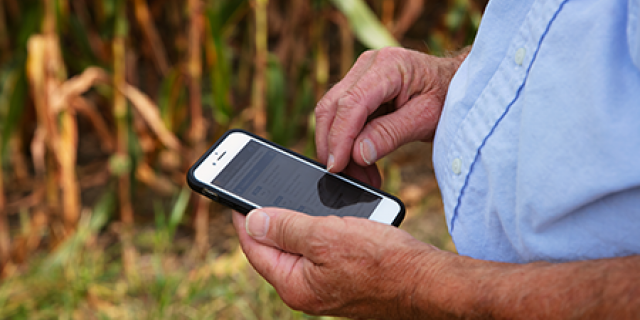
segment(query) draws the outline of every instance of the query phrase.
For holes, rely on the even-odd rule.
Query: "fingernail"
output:
[[[364,161],[367,165],[370,165],[376,161],[377,157],[377,153],[373,144],[371,140],[367,139],[364,139],[360,144],[360,149],[361,155]]]
[[[270,218],[264,211],[253,210],[248,214],[245,227],[247,232],[251,237],[256,238],[260,238],[264,237],[267,233],[269,226]]]
[[[331,170],[334,165],[335,159],[334,161],[334,157],[331,153],[328,158],[327,165],[327,171],[331,171]]]

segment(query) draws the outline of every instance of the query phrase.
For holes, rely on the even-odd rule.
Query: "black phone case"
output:
[[[245,130],[239,129],[231,129],[223,134],[190,168],[187,175],[187,181],[189,186],[195,191],[209,198],[245,215],[256,207],[244,202],[239,199],[220,193],[197,180],[194,175],[194,171],[220,143],[230,134],[236,132],[240,132],[248,135],[254,138],[279,149],[293,156],[317,165],[323,168],[327,168],[323,164],[281,146]],[[392,225],[398,227],[405,217],[405,207],[401,200],[394,196],[343,174],[339,175],[357,184],[362,185],[379,193],[397,202],[401,208]]]

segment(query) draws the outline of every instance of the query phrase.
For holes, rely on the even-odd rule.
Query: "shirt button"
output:
[[[526,54],[526,50],[524,48],[520,48],[516,51],[515,56],[515,60],[516,64],[521,65],[522,65],[523,62]]]
[[[452,161],[452,163],[451,168],[453,173],[457,175],[459,175],[461,172],[462,166],[462,162],[460,158],[457,158]]]

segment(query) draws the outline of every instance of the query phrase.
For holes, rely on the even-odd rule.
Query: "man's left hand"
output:
[[[411,312],[411,298],[418,279],[423,278],[425,270],[434,269],[438,265],[436,255],[431,266],[424,265],[426,256],[441,251],[415,239],[400,229],[369,220],[349,217],[315,217],[280,208],[262,208],[251,212],[246,217],[234,211],[233,220],[243,249],[249,261],[266,280],[273,285],[284,302],[292,308],[311,314],[335,315],[362,318],[402,318]]]

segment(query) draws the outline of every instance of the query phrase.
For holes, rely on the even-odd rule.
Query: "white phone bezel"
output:
[[[249,141],[254,141],[292,158],[330,174],[326,169],[311,162],[304,160],[251,136],[241,132],[232,132],[212,150],[194,171],[194,178],[205,185],[234,198],[240,199],[258,208],[262,207],[246,199],[215,186],[211,183],[215,178],[235,157]],[[368,219],[390,225],[393,223],[401,211],[400,205],[394,200],[386,196],[366,187],[355,183],[339,175],[334,176],[360,188],[364,189],[378,196],[382,199]]]

